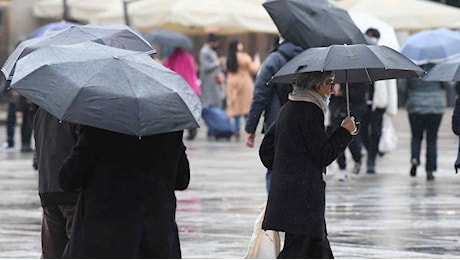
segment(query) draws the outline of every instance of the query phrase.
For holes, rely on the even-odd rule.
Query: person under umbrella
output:
[[[447,83],[436,81],[426,81],[422,79],[409,79],[401,81],[401,86],[405,86],[407,99],[405,104],[408,114],[408,118],[411,130],[411,151],[410,162],[411,166],[409,172],[411,177],[417,176],[417,168],[421,163],[420,159],[422,143],[424,136],[426,137],[426,153],[425,168],[427,181],[435,180],[434,173],[437,169],[437,146],[438,132],[444,112],[445,96],[445,90],[450,87]],[[435,64],[429,63],[420,66],[429,72]]]
[[[181,258],[178,230],[175,220],[176,200],[174,190],[186,190],[190,179],[190,169],[182,139],[183,130],[197,126],[201,110],[200,100],[181,76],[159,64],[145,53],[114,48],[91,42],[72,45],[50,46],[36,51],[18,61],[11,87],[59,119],[82,126],[76,143],[59,172],[59,183],[63,190],[70,192],[80,191],[79,203],[76,210],[69,243],[64,253],[63,258]]]
[[[271,82],[274,83],[292,83],[298,73],[330,70],[335,71],[336,78],[336,83],[370,82],[391,79],[413,77],[419,77],[424,71],[403,55],[396,51],[385,46],[377,46],[371,45],[357,44],[355,45],[332,45],[328,47],[320,47],[307,49],[289,62],[277,72]],[[349,103],[348,84],[345,84],[345,92],[347,108],[347,115],[350,115]],[[367,173],[375,173],[375,165],[368,164]],[[373,154],[368,153],[368,161],[373,158]],[[387,88],[374,88],[381,91]],[[377,152],[378,146],[374,145],[375,151]],[[380,140],[376,138],[371,140],[377,140],[376,144]]]
[[[163,61],[163,65],[168,68],[174,71],[183,76],[188,83],[194,91],[197,96],[201,96],[201,89],[198,78],[197,73],[197,68],[194,57],[185,49],[180,47],[175,47],[172,53],[166,57]],[[198,131],[196,127],[188,130],[188,134],[187,139],[192,141],[196,136]]]
[[[262,163],[272,171],[270,188],[264,220],[261,228],[265,230],[285,231],[284,247],[277,258],[333,258],[333,254],[328,241],[325,220],[325,184],[323,177],[326,167],[336,159],[339,154],[343,153],[348,144],[352,141],[352,134],[356,134],[357,128],[353,117],[346,117],[341,124],[331,135],[327,136],[324,124],[325,116],[330,97],[333,93],[334,79],[334,73],[330,71],[312,72],[299,74],[294,85],[294,89],[285,105],[281,109],[277,119],[263,139],[259,152]]]

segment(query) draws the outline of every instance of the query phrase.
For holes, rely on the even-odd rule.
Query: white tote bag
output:
[[[394,127],[391,116],[386,115],[385,114],[383,118],[382,131],[382,135],[381,135],[378,148],[380,152],[389,152],[392,150],[396,149],[398,141],[395,128]]]
[[[261,212],[257,218],[254,226],[254,230],[248,247],[248,251],[245,257],[247,259],[276,259],[279,254],[281,245],[279,233],[277,231],[269,230],[266,231],[262,230],[262,223],[265,215],[266,203],[260,206]]]

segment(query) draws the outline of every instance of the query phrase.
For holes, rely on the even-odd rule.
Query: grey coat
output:
[[[218,55],[208,44],[204,44],[200,51],[199,57],[200,65],[199,73],[199,77],[201,81],[201,98],[203,103],[203,107],[214,105],[222,107],[223,101],[223,90],[220,84],[216,81],[216,77],[218,74],[223,72],[221,64],[218,59]]]
[[[445,105],[445,93],[444,89],[448,87],[446,83],[425,81],[418,78],[411,78],[406,80],[401,80],[401,85],[406,84],[406,97],[407,95],[406,104],[406,108],[409,114],[443,114]],[[425,64],[420,66],[425,70],[428,71],[435,65],[433,64]]]
[[[43,206],[62,205],[71,205],[76,204],[78,197],[78,192],[66,192],[62,190],[58,182],[59,170],[66,158],[70,153],[77,140],[78,134],[77,125],[65,122],[61,122],[56,118],[40,107],[36,113],[34,121],[34,134],[37,156],[37,163],[39,175],[39,195]]]

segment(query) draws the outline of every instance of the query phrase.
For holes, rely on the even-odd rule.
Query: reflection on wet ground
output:
[[[456,155],[458,139],[451,133],[450,126],[451,109],[444,116],[438,145],[439,149],[438,168],[435,182],[427,182],[423,167],[419,166],[417,178],[409,177],[409,134],[406,114],[402,110],[395,119],[399,140],[398,149],[377,159],[377,175],[364,174],[365,167],[357,177],[350,176],[345,182],[338,182],[338,173],[331,169],[326,177],[327,187],[327,197],[326,218],[331,245],[336,258],[460,258],[460,205],[460,175],[455,175],[452,165]],[[186,141],[192,172],[192,181],[188,190],[177,193],[178,203],[177,220],[180,231],[183,258],[241,258],[245,255],[255,220],[259,211],[258,206],[265,201],[265,171],[258,159],[257,150],[246,148],[243,141],[206,141],[204,126],[195,141]],[[32,154],[22,154],[17,151],[9,154],[0,153],[0,258],[40,258],[40,231],[41,211],[37,191],[37,174],[31,167]],[[4,133],[0,130],[0,141],[4,139]],[[261,141],[258,135],[257,143]]]

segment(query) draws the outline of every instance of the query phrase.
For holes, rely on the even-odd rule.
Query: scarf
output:
[[[312,103],[316,105],[322,110],[325,115],[327,111],[327,107],[321,96],[317,91],[309,89],[302,89],[294,88],[294,89],[289,95],[289,100],[294,101],[299,101],[308,102]]]

